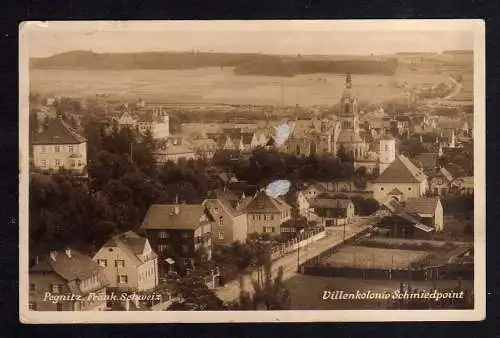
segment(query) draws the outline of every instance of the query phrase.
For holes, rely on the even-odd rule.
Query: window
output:
[[[215,207],[217,208],[214,208],[214,213],[218,213],[219,212],[219,208]]]
[[[252,220],[255,220],[256,218],[256,216],[254,215],[252,215]]]
[[[224,221],[223,223],[223,218],[221,215],[219,218],[219,225],[223,225]]]
[[[189,248],[188,245],[182,245],[182,251],[183,253],[187,253],[189,252]]]
[[[224,232],[220,231],[222,232],[219,232],[219,236],[218,236],[220,240],[223,240],[224,238]]]
[[[168,246],[164,244],[161,244],[157,246],[157,248],[159,252],[159,253],[163,253],[167,250]]]
[[[81,167],[82,166],[82,162],[80,159],[78,162],[78,167]]]
[[[36,291],[35,286],[35,284],[34,283],[30,283],[29,286],[29,291],[32,292]]]
[[[55,160],[55,165],[56,167],[60,167],[61,165],[61,161],[58,159]]]
[[[385,151],[388,151],[388,145],[385,145]]]
[[[384,189],[384,187],[381,187],[380,190],[383,191]]]
[[[62,303],[57,303],[56,306],[56,311],[62,311],[63,310],[62,305]]]
[[[274,215],[270,215],[270,219],[273,220],[274,220]]]
[[[34,311],[38,310],[37,309],[36,302],[32,301],[30,301],[29,304],[29,310]]]
[[[408,187],[408,190],[411,191],[413,189],[410,187]]]
[[[165,231],[160,231],[159,234],[159,238],[164,239],[170,238],[169,237],[169,233]]]
[[[46,167],[47,165],[47,161],[45,160],[41,160],[40,162],[42,167]]]
[[[73,147],[74,146],[70,145],[68,147],[68,152],[73,153]]]
[[[125,261],[123,260],[115,260],[115,267],[124,268],[125,266]]]
[[[127,284],[128,282],[128,276],[126,275],[117,275],[117,284]]]
[[[50,290],[51,288],[51,293],[56,294],[57,294],[61,293],[62,289],[62,285],[58,284],[51,284]]]
[[[257,218],[260,222],[261,218],[261,215],[257,215]]]
[[[41,152],[44,153],[46,152],[46,147],[44,146],[41,147]]]
[[[266,214],[262,217],[264,217],[264,220],[268,220],[268,215]]]
[[[55,146],[54,148],[55,152],[60,152],[60,146]]]
[[[264,233],[273,233],[274,231],[274,227],[264,227],[263,229]]]
[[[76,162],[77,161],[73,160],[71,162],[71,166],[73,169],[76,165]]]
[[[97,263],[101,266],[103,267],[107,267],[107,259],[97,259]]]

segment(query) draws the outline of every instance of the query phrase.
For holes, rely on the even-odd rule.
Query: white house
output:
[[[43,170],[56,170],[63,168],[82,173],[87,164],[87,140],[63,121],[60,114],[56,119],[51,120],[48,127],[40,133],[34,134],[32,143],[33,147],[33,156],[34,166]]]
[[[110,282],[109,287],[139,291],[151,290],[158,285],[158,262],[157,255],[152,249],[147,238],[142,237],[131,231],[113,237],[105,243],[101,249],[94,255],[93,260],[103,267],[107,280]]]
[[[418,168],[404,155],[399,155],[375,180],[372,185],[374,197],[380,203],[384,203],[388,200],[395,199],[399,201],[403,201],[410,197],[419,197],[424,195],[428,188],[427,177],[422,170]]]

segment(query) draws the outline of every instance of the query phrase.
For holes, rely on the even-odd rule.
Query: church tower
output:
[[[352,90],[352,86],[351,75],[347,73],[346,77],[345,88],[340,101],[340,112],[339,116],[341,121],[341,128],[344,130],[353,130],[357,132],[359,130],[358,121],[358,108],[357,99]]]
[[[379,175],[383,173],[391,163],[395,160],[396,156],[396,144],[395,140],[392,136],[388,135],[384,135],[380,140],[379,161]]]

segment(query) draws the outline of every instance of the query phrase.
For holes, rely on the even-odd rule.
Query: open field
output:
[[[351,246],[347,245],[341,247],[337,252],[322,261],[334,267],[351,267],[383,269],[405,269],[413,262],[419,261],[430,254],[425,251],[386,249],[358,246]]]
[[[176,102],[188,102],[208,104],[222,103],[233,104],[277,105],[281,104],[307,106],[337,104],[343,91],[345,80],[344,75],[328,74],[313,74],[290,77],[250,76],[240,76],[233,74],[232,68],[206,68],[190,70],[132,70],[128,71],[66,70],[32,70],[30,74],[31,90],[49,95],[86,96],[97,94],[106,94],[111,98],[119,98],[132,100],[141,98],[147,101]],[[448,74],[435,74],[403,71],[394,76],[376,75],[353,75],[353,90],[358,93],[360,100],[371,102],[380,102],[397,97],[405,97],[404,89],[395,87],[391,84],[405,82],[409,84],[426,83],[437,84],[446,80]]]

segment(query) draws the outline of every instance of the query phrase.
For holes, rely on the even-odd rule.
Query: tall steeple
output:
[[[350,89],[352,86],[351,78],[351,74],[349,73],[347,73],[346,76],[346,83],[345,87]]]

